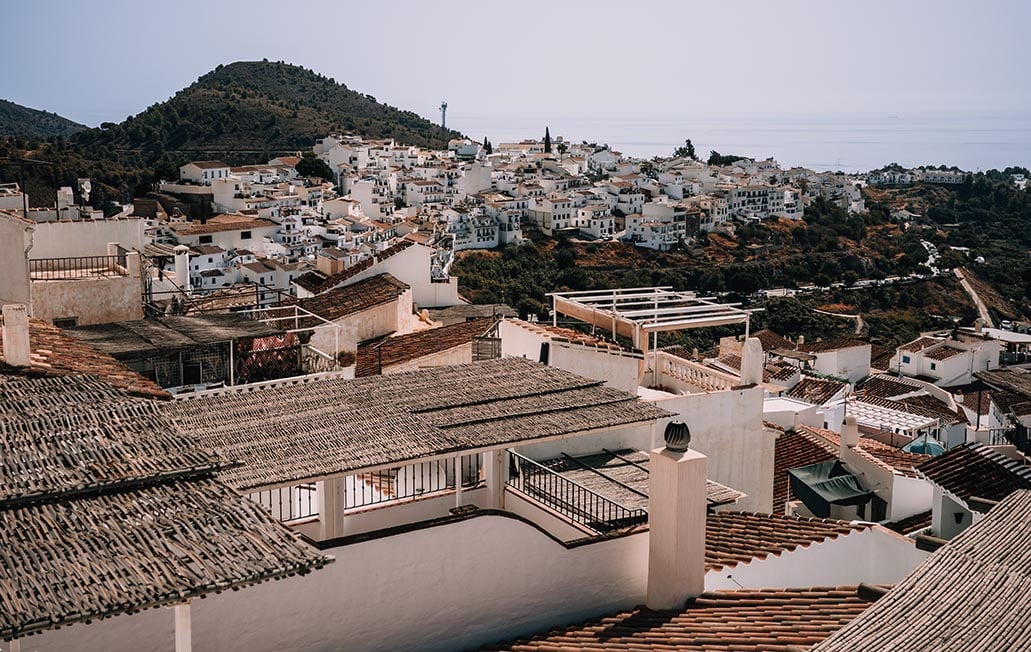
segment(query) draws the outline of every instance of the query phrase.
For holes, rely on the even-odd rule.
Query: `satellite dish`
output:
[[[82,199],[84,204],[88,202],[92,187],[91,184],[90,179],[86,178],[79,178],[78,181],[78,185]]]

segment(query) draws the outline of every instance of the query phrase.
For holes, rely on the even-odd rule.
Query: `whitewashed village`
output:
[[[86,207],[90,180],[59,190],[55,207],[31,208],[17,183],[0,187],[0,303],[4,307],[0,367],[0,651],[371,650],[1026,650],[1031,486],[1027,431],[1031,423],[1031,375],[1006,357],[1027,352],[1031,336],[978,319],[886,350],[857,337],[825,340],[752,328],[753,310],[692,291],[662,286],[552,292],[547,316],[466,301],[451,268],[461,251],[521,244],[530,232],[597,243],[620,241],[659,251],[690,248],[698,235],[773,218],[801,219],[817,197],[857,214],[865,210],[861,186],[963,183],[963,172],[923,169],[849,175],[780,167],[773,159],[709,165],[690,156],[639,161],[597,144],[569,142],[549,134],[542,140],[491,144],[455,139],[438,151],[351,136],[326,136],[307,151],[240,166],[198,159],[110,218]],[[705,353],[658,345],[661,335],[718,326],[737,329]],[[305,176],[296,167],[319,160],[333,178]]]

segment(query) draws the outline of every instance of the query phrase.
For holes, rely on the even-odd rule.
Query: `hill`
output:
[[[6,100],[0,99],[0,136],[22,138],[47,138],[53,136],[69,136],[87,127],[56,114],[22,106]]]
[[[176,178],[180,164],[197,159],[220,159],[232,164],[263,162],[275,156],[310,149],[316,140],[332,133],[351,133],[374,139],[392,138],[403,144],[441,148],[445,137],[440,127],[414,113],[389,106],[311,70],[280,62],[237,62],[216,68],[166,101],[154,105],[120,123],[105,122],[98,128],[85,128],[66,139],[47,142],[40,136],[28,136],[17,140],[0,132],[0,157],[29,157],[55,163],[55,169],[31,169],[26,183],[33,206],[53,205],[55,185],[73,185],[78,176],[95,180],[92,198],[96,207],[110,200],[124,202],[146,193],[156,180]],[[0,181],[12,180],[4,176],[8,171],[0,166]],[[449,131],[448,138],[461,136],[456,131]]]
[[[218,67],[166,101],[155,105],[119,124],[105,123],[98,129],[81,132],[72,141],[79,146],[111,145],[116,148],[141,149],[157,153],[168,151],[199,150],[209,151],[307,149],[318,139],[331,133],[350,132],[377,139],[393,138],[405,144],[440,148],[445,140],[440,127],[410,111],[405,111],[379,102],[373,97],[350,89],[332,79],[300,67],[279,62],[257,62],[240,62]]]

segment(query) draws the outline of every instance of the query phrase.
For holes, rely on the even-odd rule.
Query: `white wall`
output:
[[[748,494],[736,505],[741,511],[772,512],[774,455],[775,436],[766,432],[763,423],[763,402],[765,390],[761,385],[749,388],[730,390],[701,394],[682,395],[655,401],[656,406],[676,413],[689,426],[692,436],[691,447],[708,456],[708,475],[710,479]],[[666,420],[657,422],[655,447],[661,445]]]
[[[30,285],[26,250],[33,246],[33,227],[18,218],[0,215],[0,305],[11,303],[30,304]]]
[[[871,345],[864,345],[831,351],[817,353],[813,367],[819,373],[847,379],[854,384],[870,374]]]
[[[784,588],[804,586],[837,586],[863,584],[895,584],[906,576],[930,554],[917,549],[914,541],[878,525],[862,531],[812,544],[787,552],[727,568],[709,571],[706,575],[705,585],[706,591],[745,588]]]
[[[144,245],[143,224],[139,218],[125,218],[111,220],[43,222],[35,225],[34,243],[30,258],[48,258],[108,255],[107,243],[119,243],[124,249],[142,251]]]
[[[501,516],[480,517],[327,550],[337,561],[315,573],[192,601],[193,648],[198,651],[243,650],[250,652],[337,652],[341,650],[453,650],[470,648],[563,623],[574,622],[644,603],[646,590],[648,535],[641,533],[568,549],[524,522]],[[172,611],[164,609],[85,625],[77,625],[23,640],[23,652],[167,652],[172,649]]]

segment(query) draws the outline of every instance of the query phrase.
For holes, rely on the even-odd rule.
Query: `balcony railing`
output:
[[[124,265],[120,265],[119,256],[96,256],[32,259],[28,261],[31,280],[65,280],[112,276],[128,276],[128,270]]]
[[[318,505],[316,484],[311,483],[285,487],[263,491],[251,495],[252,499],[269,511],[272,516],[283,522],[289,522],[318,516]]]
[[[510,454],[515,463],[517,471],[506,483],[510,488],[548,507],[569,519],[599,534],[647,523],[648,513],[642,508],[631,509],[613,501],[531,459],[509,450]]]
[[[462,489],[471,489],[483,483],[481,454],[460,456],[457,466],[460,475],[456,478],[456,458],[446,458],[438,461],[421,463],[374,472],[349,476],[344,479],[345,509],[359,508],[423,496],[455,489],[459,477]]]

